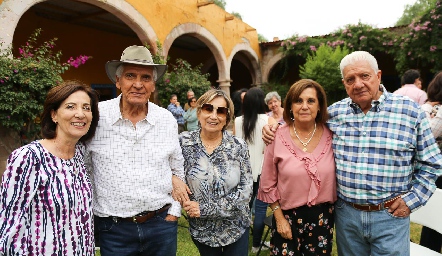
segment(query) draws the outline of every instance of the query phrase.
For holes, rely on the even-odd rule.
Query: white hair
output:
[[[266,95],[264,100],[266,104],[267,106],[268,104],[268,102],[275,97],[278,101],[281,101],[281,97],[280,96],[276,91],[272,91],[272,92],[267,93],[267,95]]]
[[[119,78],[120,78],[122,74],[124,69],[124,65],[126,64],[123,63],[119,65],[116,70],[115,75]],[[153,80],[156,81],[157,81],[157,68],[155,66],[151,66],[153,67]]]
[[[374,56],[369,53],[365,51],[356,51],[347,55],[341,60],[340,65],[341,77],[344,78],[344,76],[343,71],[345,67],[349,65],[353,65],[355,62],[362,61],[367,61],[376,74],[379,70],[378,66],[377,61]]]

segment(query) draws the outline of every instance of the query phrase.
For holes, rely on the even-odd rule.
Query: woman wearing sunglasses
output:
[[[200,97],[197,102],[197,115],[200,126],[197,130],[180,134],[180,142],[185,161],[184,166],[186,174],[186,182],[191,191],[190,200],[182,202],[183,207],[189,217],[189,231],[196,246],[202,256],[223,255],[248,256],[248,239],[250,220],[248,204],[251,198],[253,181],[247,145],[243,140],[227,133],[226,128],[233,117],[234,109],[231,99],[221,90],[210,90]]]

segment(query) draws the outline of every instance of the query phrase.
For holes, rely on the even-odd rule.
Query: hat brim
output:
[[[111,61],[108,61],[105,65],[106,72],[109,79],[115,84],[116,82],[116,71],[119,65],[122,64],[131,64],[143,66],[149,66],[156,67],[157,71],[157,80],[155,81],[159,81],[163,75],[164,75],[167,70],[167,65],[161,64],[142,63],[133,61],[126,61],[115,60]]]

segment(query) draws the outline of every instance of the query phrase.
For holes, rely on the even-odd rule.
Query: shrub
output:
[[[211,84],[209,80],[208,81],[209,74],[201,74],[201,68],[202,64],[197,66],[193,67],[186,61],[181,59],[177,59],[175,63],[176,64],[172,64],[172,72],[168,72],[163,76],[162,81],[158,81],[157,86],[158,93],[160,102],[163,107],[168,107],[166,106],[170,103],[169,99],[172,94],[176,94],[183,107],[187,101],[187,91],[191,88],[197,98],[211,88]]]
[[[301,78],[312,79],[322,85],[327,94],[327,98],[329,105],[340,100],[346,96],[345,89],[341,81],[342,79],[340,73],[339,64],[343,57],[347,55],[349,51],[346,47],[333,49],[332,47],[325,45],[321,45],[316,52],[312,52],[307,58],[306,63],[300,67],[300,74]]]
[[[36,29],[31,35],[25,45],[19,48],[19,57],[12,57],[12,47],[5,48],[1,47],[0,52],[0,126],[11,129],[17,133],[29,139],[33,139],[39,134],[40,128],[38,124],[44,101],[48,90],[62,81],[61,75],[72,66],[77,67],[86,62],[89,56],[80,56],[76,58],[71,58],[65,63],[59,62],[62,55],[61,51],[55,52],[51,51],[55,46],[56,38],[46,41],[37,46],[37,41],[42,29]]]

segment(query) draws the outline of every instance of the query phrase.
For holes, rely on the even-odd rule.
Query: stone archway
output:
[[[157,36],[153,28],[145,18],[131,5],[125,1],[115,0],[99,1],[101,0],[78,0],[82,2],[95,5],[113,14],[129,26],[137,35],[141,42],[145,42],[150,45],[155,52],[157,47],[156,45]],[[30,7],[39,3],[44,2],[43,0],[24,0],[20,1],[3,1],[1,10],[2,15],[0,19],[0,42],[4,42],[3,47],[7,47],[12,44],[14,32],[21,17]]]
[[[279,53],[275,55],[263,66],[262,81],[262,82],[267,84],[271,69],[283,58],[283,54],[281,53]]]
[[[218,81],[221,88],[228,93],[230,93],[230,72],[227,67],[227,63],[226,58],[224,54],[223,48],[221,44],[213,34],[205,28],[198,24],[192,23],[188,23],[177,26],[173,29],[167,36],[163,44],[163,56],[167,57],[169,51],[174,41],[179,37],[186,34],[193,36],[205,43],[210,50],[214,56],[215,61],[218,68],[219,76]]]
[[[261,75],[258,56],[254,50],[253,52],[253,50],[248,43],[241,43],[236,45],[235,45],[228,59],[228,67],[229,73],[230,75],[230,70],[233,59],[236,54],[241,51],[242,52],[247,56],[250,61],[250,63],[252,66],[251,74],[253,81],[253,83],[258,85],[262,83],[261,79]]]

